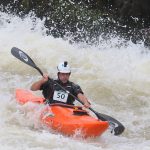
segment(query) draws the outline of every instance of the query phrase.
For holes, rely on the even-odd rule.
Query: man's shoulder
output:
[[[78,87],[79,85],[78,84],[71,81],[68,81],[70,85],[75,86],[73,87]]]

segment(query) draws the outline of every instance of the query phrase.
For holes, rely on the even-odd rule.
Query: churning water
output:
[[[150,53],[142,44],[134,44],[130,41],[125,44],[120,45],[124,40],[117,38],[113,38],[109,40],[100,42],[99,45],[93,46],[87,46],[84,44],[75,44],[71,45],[68,40],[64,40],[60,38],[56,39],[51,36],[47,36],[43,21],[33,17],[28,16],[23,19],[0,12],[0,109],[0,149],[7,150],[46,150],[53,149],[57,150],[61,149],[68,150],[76,150],[80,149],[85,150],[142,150],[150,150],[150,65]],[[64,60],[68,60],[72,68],[71,80],[79,84],[82,88],[84,92],[91,101],[93,107],[96,111],[110,115],[123,123],[126,128],[125,132],[122,135],[118,136],[111,135],[110,131],[105,132],[101,137],[94,139],[78,139],[71,137],[66,137],[60,134],[51,132],[46,129],[41,127],[38,118],[40,109],[38,106],[36,113],[32,113],[32,106],[20,106],[15,100],[15,88],[22,88],[29,89],[31,84],[40,78],[39,73],[34,69],[24,64],[12,56],[10,52],[12,47],[17,47],[25,51],[44,72],[48,72],[51,77],[56,77],[56,67],[58,63]],[[36,93],[40,95],[42,93],[38,92]]]

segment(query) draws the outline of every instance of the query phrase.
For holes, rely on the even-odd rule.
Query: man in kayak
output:
[[[54,81],[59,84],[58,86],[57,84],[47,79],[49,78],[47,74],[44,74],[42,79],[32,84],[31,89],[32,91],[41,90],[42,90],[43,95],[49,104],[54,103],[63,103],[71,105],[73,105],[73,103],[75,100],[73,97],[66,92],[59,86],[60,85],[64,88],[79,99],[80,100],[81,100],[86,108],[89,108],[90,106],[90,104],[88,100],[85,96],[82,90],[79,85],[76,84],[70,81],[69,82],[69,78],[71,73],[70,65],[69,67],[68,62],[65,61],[61,63],[57,66],[58,74],[57,72],[58,79]]]

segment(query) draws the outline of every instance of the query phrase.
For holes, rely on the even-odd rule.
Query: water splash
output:
[[[65,40],[46,35],[46,29],[43,24],[43,21],[36,18],[36,22],[30,15],[22,19],[12,15],[0,12],[0,61],[1,59],[0,68],[0,96],[1,100],[0,103],[1,109],[0,113],[1,119],[0,123],[1,129],[0,136],[1,149],[11,149],[15,148],[19,150],[20,148],[27,149],[35,148],[42,149],[50,149],[48,148],[58,149],[62,148],[65,149],[94,149],[115,150],[117,146],[120,149],[142,149],[147,150],[149,146],[150,136],[149,116],[150,96],[149,92],[150,86],[150,81],[149,77],[150,71],[150,52],[141,44],[134,44],[130,41],[123,45],[117,43],[122,43],[123,39],[116,37],[106,41],[99,37],[99,44],[90,46],[82,43],[74,44],[73,45],[69,44],[69,40]],[[91,100],[93,108],[98,111],[109,115],[121,121],[126,127],[125,133],[119,137],[115,137],[107,133],[98,139],[86,141],[79,141],[46,131],[40,129],[34,130],[32,119],[27,117],[31,117],[31,113],[27,111],[26,117],[18,111],[18,105],[15,101],[14,92],[17,87],[29,89],[31,84],[40,78],[40,76],[37,71],[17,60],[10,54],[10,49],[15,46],[23,50],[31,56],[36,63],[44,72],[48,72],[52,77],[56,77],[56,67],[59,62],[67,59],[72,67],[72,73],[71,80],[80,84],[85,93]],[[25,124],[25,126],[18,122],[20,121]]]

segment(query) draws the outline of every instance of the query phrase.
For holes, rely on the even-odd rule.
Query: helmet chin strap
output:
[[[57,75],[58,79],[60,80],[59,76],[60,72],[58,72]]]

